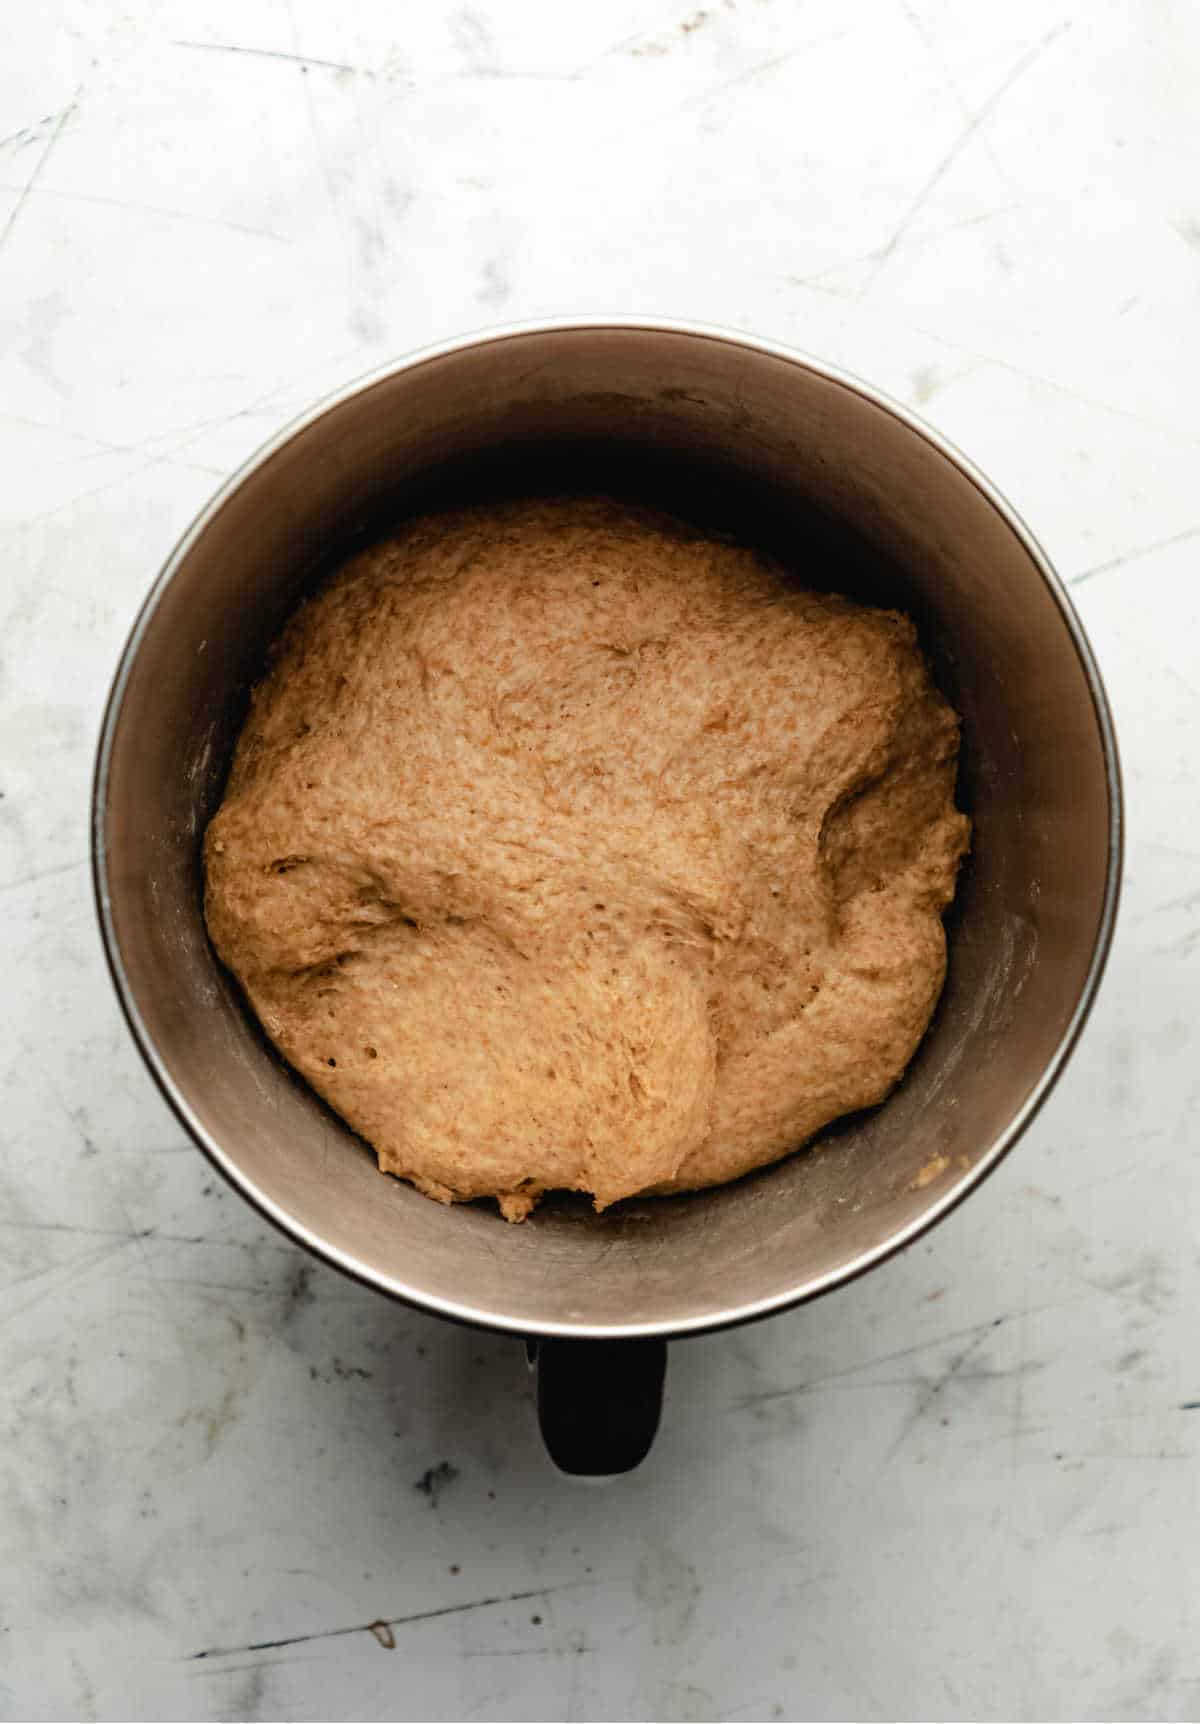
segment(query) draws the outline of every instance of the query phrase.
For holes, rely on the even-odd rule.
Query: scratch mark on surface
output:
[[[1069,586],[1078,586],[1097,576],[1142,559],[1159,551],[1200,536],[1200,527],[1193,527],[1164,539],[1125,553],[1083,571],[1069,580]]]
[[[47,165],[70,115],[77,109],[78,91],[76,98],[60,113],[43,150],[32,170],[0,234],[0,251],[4,247],[32,192],[37,188],[37,184]]]
[[[955,1357],[942,1374],[926,1385],[882,1461],[885,1466],[894,1458],[911,1433],[929,1413],[946,1388],[959,1374],[962,1368],[978,1350],[989,1334],[1001,1320],[997,1319],[977,1335]]]
[[[589,1646],[573,1645],[567,1646],[483,1649],[466,1651],[458,1655],[465,1659],[474,1658],[527,1657],[549,1658],[578,1657],[588,1655],[600,1650]]]
[[[469,83],[473,81],[522,82],[531,82],[553,84],[577,82],[580,74],[576,72],[558,74],[554,73],[542,73],[512,68],[487,67],[467,71],[440,82],[459,83]]]
[[[884,1388],[897,1388],[920,1389],[929,1387],[929,1378],[918,1375],[909,1375],[874,1379],[866,1383],[843,1382],[825,1383],[819,1386],[832,1392],[868,1392]],[[1000,1369],[957,1370],[952,1373],[956,1382],[1002,1382],[1043,1367],[1039,1365]]]
[[[1069,22],[1064,22],[1051,29],[1021,57],[1011,71],[963,129],[955,141],[919,189],[882,252],[875,266],[866,279],[858,297],[862,297],[868,292],[902,240],[907,230],[972,138],[991,117],[1015,85],[1043,55],[1057,38],[1069,28]]]
[[[835,44],[851,33],[847,30],[840,30],[815,38],[796,47],[783,54],[755,63],[726,80],[706,88],[683,104],[685,109],[692,107],[765,76],[803,54],[818,48]]]
[[[159,1232],[152,1227],[131,1232],[125,1229],[96,1227],[62,1222],[26,1221],[0,1217],[0,1228],[14,1231],[74,1234],[128,1242],[137,1239],[158,1243],[168,1243],[252,1252],[266,1250],[294,1257],[298,1254],[294,1246],[267,1239],[256,1241],[225,1240],[203,1235],[185,1236]],[[181,1147],[184,1153],[191,1153],[191,1145]]]
[[[287,236],[269,230],[215,217],[127,200],[40,187],[29,187],[26,193],[76,204],[83,204],[147,214],[195,225],[213,226],[256,237],[264,237],[280,243],[288,243]],[[0,184],[0,190],[13,190],[11,186]]]
[[[178,1287],[235,1293],[242,1295],[277,1298],[279,1289],[275,1286],[228,1282],[203,1279],[187,1276],[172,1275],[163,1279],[172,1288]]]
[[[306,110],[315,153],[325,187],[330,215],[341,239],[348,295],[353,300],[354,271],[352,252],[335,174],[322,135],[311,85],[306,79],[303,86]],[[298,39],[298,29],[292,0],[284,0],[292,38],[295,43]]]
[[[263,392],[242,407],[181,426],[155,433],[150,437],[126,446],[131,454],[185,432],[193,433],[154,455],[140,465],[101,484],[76,493],[50,508],[14,523],[13,531],[27,531],[91,498],[111,491],[118,486],[135,481],[144,473],[159,465],[176,465],[206,471],[226,471],[207,468],[200,463],[179,460],[183,452],[202,440],[208,431],[221,431],[246,418],[273,416],[277,413],[276,399],[294,386],[294,380],[287,380]],[[322,365],[306,369],[305,374],[320,375],[326,364],[347,359],[358,350],[352,347],[331,355]]]
[[[188,468],[200,468],[200,463],[179,460],[181,453],[201,440],[209,428],[220,430],[232,425],[244,417],[250,417],[279,390],[273,390],[258,398],[247,407],[200,422],[201,428],[172,447],[155,454],[137,466],[100,484],[76,493],[50,508],[16,523],[16,530],[27,530],[55,517],[89,499],[109,492],[121,485],[135,481],[143,474],[160,465],[176,465]],[[175,431],[163,431],[140,443],[127,446],[132,454],[167,437],[176,435]]]
[[[949,338],[942,330],[898,316],[885,300],[878,303],[877,314],[901,330],[924,337],[946,350],[966,356],[980,365],[991,366],[1039,388],[1046,389],[1081,406],[1120,418],[1126,422],[1193,447],[1200,445],[1200,436],[1190,427],[1138,413],[1110,401],[1089,395],[1062,382],[997,355]],[[844,290],[818,286],[819,274],[829,273],[842,266],[836,265],[809,278],[783,277],[793,286],[805,287],[844,300],[850,297]]]
[[[64,1223],[8,1220],[0,1217],[0,1227],[18,1231],[59,1233],[117,1239],[124,1241],[148,1237],[154,1233],[152,1228],[131,1232],[125,1229],[102,1228]]]
[[[1188,958],[1200,942],[1200,925],[1170,941],[1153,948],[1153,955],[1158,956]]]
[[[1189,911],[1200,905],[1200,889],[1195,889],[1171,899],[1163,901],[1136,918],[1137,922],[1141,923],[1160,915],[1172,913],[1179,910]]]
[[[577,68],[569,76],[571,80],[577,80],[608,59],[624,54],[640,57],[643,51],[638,46],[646,41],[641,31],[634,31],[611,44]]]
[[[134,444],[114,442],[73,428],[22,415],[0,412],[0,421],[84,445],[92,450],[104,453],[121,454],[136,453],[145,447],[145,442]],[[221,477],[226,477],[226,470],[196,462],[180,461],[177,465]]]
[[[841,298],[851,298],[850,291],[823,286],[825,278],[862,263],[878,262],[885,255],[886,247],[878,246],[867,251],[840,260],[806,276],[785,275],[782,279],[792,286],[826,293]],[[994,221],[1012,213],[1021,206],[1014,204],[1007,204],[994,209],[957,220],[906,243],[916,249],[935,244],[948,236],[969,228]]]
[[[134,1241],[123,1236],[110,1246],[103,1246],[74,1260],[68,1264],[56,1264],[20,1278],[2,1291],[25,1282],[45,1280],[63,1269],[64,1274],[13,1309],[5,1309],[0,1316],[0,1328],[38,1304],[88,1275],[92,1270],[124,1250]]]
[[[263,1250],[284,1253],[290,1257],[297,1256],[297,1246],[266,1239],[255,1241],[241,1241],[218,1239],[204,1235],[186,1236],[162,1233],[155,1230],[151,1236],[156,1242],[173,1243],[254,1252]]]
[[[1115,1451],[1107,1449],[1095,1454],[1084,1454],[1079,1457],[1081,1464],[1093,1461],[1144,1461],[1189,1460],[1193,1458],[1190,1451]]]
[[[371,68],[280,50],[233,44],[204,42],[175,39],[171,46],[192,50],[219,52],[280,61],[299,65],[304,68],[313,67],[374,78],[376,74]]]
[[[558,1592],[597,1585],[596,1581],[579,1581],[491,1596],[458,1604],[449,1605],[386,1619],[378,1618],[369,1622],[236,1646],[207,1648],[187,1656],[185,1662],[191,1662],[269,1650],[368,1632],[378,1635],[379,1629],[386,1628],[390,1631],[413,1624],[553,1595]]]
[[[147,1248],[147,1232],[137,1228],[122,1190],[113,1178],[111,1170],[106,1164],[105,1177],[115,1204],[124,1221],[128,1238],[141,1264],[143,1278],[157,1300],[167,1325],[175,1330],[182,1350],[186,1351],[187,1341],[177,1315],[170,1304],[165,1290],[155,1270],[152,1257]],[[68,1108],[68,1116],[83,1138],[85,1146],[90,1142],[85,1130],[86,1115],[81,1116],[81,1111]],[[235,1389],[232,1382],[226,1390],[224,1403],[231,1410]],[[210,1429],[210,1454],[221,1426],[215,1423]],[[55,1090],[56,1099],[63,1105]]]
[[[89,858],[85,857],[37,871],[0,884],[0,895],[12,892],[26,886],[76,870],[87,865]]]
[[[860,1374],[877,1366],[908,1358],[942,1345],[966,1338],[981,1339],[1008,1320],[1004,1315],[984,1323],[972,1325],[893,1352],[876,1357],[797,1385],[748,1395],[731,1404],[729,1410],[741,1410],[787,1397],[815,1392],[844,1378]]]
[[[901,317],[885,301],[879,303],[878,314],[899,329],[922,336],[949,351],[966,355],[981,365],[989,365],[1090,409],[1118,417],[1130,423],[1191,446],[1200,445],[1200,436],[1192,429],[1169,421],[1152,418],[1106,400],[1091,396],[1062,382],[965,343],[951,339],[941,330]],[[807,286],[815,284],[816,277],[807,279],[783,277],[793,285]],[[842,299],[848,296],[840,290],[816,288]]]
[[[1048,389],[1080,405],[1119,417],[1130,423],[1193,445],[1200,444],[1200,437],[1192,429],[1166,421],[1154,419],[1108,401],[1088,395],[1057,380],[1001,357],[948,338],[942,331],[905,319],[891,317],[897,326],[925,337],[948,350],[964,354],[983,364],[991,365],[1036,386]],[[886,317],[891,315],[884,305],[881,310]]]
[[[1142,839],[1143,847],[1165,854],[1187,860],[1200,861],[1200,851],[1187,848],[1151,839]]]
[[[787,63],[799,49],[756,63],[729,79],[702,92],[694,101],[702,101],[752,81],[770,72]]]
[[[145,438],[113,447],[129,453],[141,453],[170,438],[181,439],[168,449],[155,453],[153,460],[163,460],[175,457],[192,446],[211,430],[224,430],[243,418],[253,417],[274,411],[273,403],[276,397],[287,388],[287,384],[279,384],[261,393],[242,406],[231,411],[225,411],[152,433]]]
[[[926,26],[910,0],[900,0],[900,8],[911,27],[920,40],[928,58],[936,70],[945,89],[951,94],[964,120],[969,120],[971,116],[971,106],[951,73],[939,48],[935,36]],[[984,144],[998,173],[1003,177],[1003,171],[995,153],[985,139]]]
[[[188,1678],[210,1681],[215,1677],[222,1677],[268,1669],[288,1665],[318,1663],[318,1658],[303,1658],[292,1654],[284,1657],[269,1659],[264,1658],[240,1664],[224,1665],[218,1670],[202,1668],[195,1671],[185,1671],[180,1674]]]
[[[77,108],[77,101],[73,100],[65,109],[50,114],[0,139],[0,150],[16,144],[18,151],[45,134],[46,130],[61,122],[65,122]]]

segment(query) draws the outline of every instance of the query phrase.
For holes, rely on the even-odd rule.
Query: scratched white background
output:
[[[704,0],[330,6],[307,0],[43,0],[7,10],[0,68],[0,658],[0,1134],[0,1714],[11,1719],[1195,1719],[1200,1711],[1200,1163],[1197,1159],[1200,809],[1196,797],[1200,244],[1197,168],[1200,13],[1193,0]],[[220,1187],[158,1100],[126,1038],[102,966],[84,862],[90,757],[106,682],[136,606],[172,542],[230,466],[324,389],[419,343],[501,319],[607,309],[713,319],[793,342],[870,376],[966,446],[1026,513],[1071,581],[1108,678],[1124,746],[1131,826],[1127,895],[1110,972],[1085,1042],[1039,1123],[987,1188],[908,1256],[811,1309],[674,1350],[666,1427],[647,1467],[605,1491],[559,1481],[540,1457],[519,1348],[395,1308],[302,1257]]]

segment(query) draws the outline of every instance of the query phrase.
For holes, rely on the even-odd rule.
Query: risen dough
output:
[[[669,519],[604,500],[538,500],[427,517],[351,561],[291,622],[249,711],[223,802],[206,835],[206,914],[213,941],[275,1043],[307,1081],[377,1150],[380,1166],[443,1202],[494,1194],[509,1220],[521,1219],[548,1188],[586,1190],[600,1209],[625,1196],[718,1184],[792,1151],[834,1117],[881,1100],[900,1077],[927,1024],[944,980],[942,910],[950,899],[969,824],[953,807],[958,721],[933,686],[906,617],[790,588],[770,560]]]

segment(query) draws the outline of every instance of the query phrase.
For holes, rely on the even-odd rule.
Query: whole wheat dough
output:
[[[581,1189],[601,1208],[630,1195],[722,1183],[793,1150],[833,1118],[882,1099],[901,1075],[927,1025],[945,975],[942,911],[950,899],[969,824],[953,807],[958,721],[934,688],[906,617],[788,588],[770,560],[669,519],[601,499],[498,504],[426,518],[351,561],[292,621],[252,702],[222,805],[206,835],[206,914],[213,942],[293,1067],[377,1150],[380,1166],[443,1202],[494,1195],[508,1220],[521,1220],[548,1188]]]

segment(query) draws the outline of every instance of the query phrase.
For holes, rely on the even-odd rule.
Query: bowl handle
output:
[[[537,1374],[537,1411],[542,1436],[551,1460],[563,1473],[593,1477],[617,1475],[636,1467],[649,1452],[660,1422],[666,1364],[666,1342],[658,1338],[605,1341],[546,1338],[527,1341],[527,1358]]]

